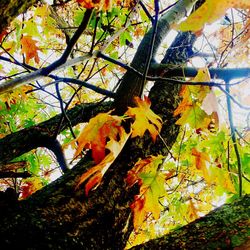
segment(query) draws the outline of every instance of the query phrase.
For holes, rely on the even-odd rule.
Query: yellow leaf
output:
[[[31,36],[23,36],[21,40],[22,49],[22,53],[24,53],[26,57],[25,61],[26,61],[27,65],[29,63],[30,59],[34,58],[35,62],[38,63],[39,63],[38,51],[39,49],[36,45],[37,41],[33,40]]]
[[[127,112],[125,113],[129,116],[135,118],[135,120],[133,124],[132,125],[132,137],[140,136],[141,137],[143,136],[146,130],[148,130],[154,142],[156,138],[160,131],[162,126],[162,119],[157,115],[150,109],[151,103],[148,97],[145,96],[145,99],[143,100],[138,97],[135,97],[135,101],[137,105],[137,107],[133,108],[129,107]]]
[[[206,119],[209,118],[204,111],[200,107],[204,99],[210,91],[210,89],[208,86],[196,85],[186,85],[182,87],[179,95],[183,97],[181,102],[174,112],[174,116],[181,114],[181,118],[178,119],[176,123],[178,125],[183,125],[187,123],[193,128],[206,128],[210,122],[211,119]],[[200,68],[197,74],[191,82],[206,82],[210,81],[210,76],[209,72],[207,68]]]
[[[200,102],[204,101],[203,100],[210,91],[210,87],[208,86],[198,85],[190,85],[189,87],[188,85],[189,92],[196,97],[196,99]],[[210,82],[211,79],[209,71],[207,67],[205,67],[199,69],[197,74],[192,81],[193,82]]]
[[[234,8],[249,9],[250,7],[250,1],[248,0],[206,0],[204,4],[194,12],[184,21],[179,24],[176,28],[181,30],[182,31],[198,31],[202,29],[205,24],[206,23],[210,24],[212,23],[224,15],[229,8]]]
[[[7,92],[1,95],[0,98],[1,101],[6,103],[8,109],[10,109],[12,104],[13,105],[16,104],[18,100],[22,100],[23,101],[27,100],[27,96],[26,92],[33,89],[33,87],[29,85],[25,85],[14,89],[10,92]]]
[[[196,168],[200,170],[201,169],[205,167],[206,166],[205,161],[208,161],[209,163],[210,159],[209,157],[206,153],[197,151],[196,147],[195,149],[194,147],[192,150],[192,155],[196,157]]]
[[[42,18],[43,18],[47,17],[50,13],[50,11],[47,4],[43,4],[42,6],[38,6],[35,11],[35,14],[34,15],[38,16]]]
[[[13,41],[6,41],[5,43],[4,41],[2,45],[5,51],[8,51],[8,53],[13,54],[16,50],[16,42],[12,40]],[[4,54],[5,53],[4,51],[0,53],[0,55]]]
[[[210,74],[208,68],[206,67],[202,68],[201,67],[198,71],[198,72],[193,81],[196,82],[209,82],[211,78],[210,79]]]

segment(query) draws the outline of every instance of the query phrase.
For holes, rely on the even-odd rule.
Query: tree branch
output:
[[[152,53],[152,57],[154,58],[157,52],[160,45],[167,34],[169,33],[171,24],[176,22],[180,19],[185,16],[189,9],[195,4],[196,0],[180,0],[167,12],[159,19],[158,26],[158,31],[156,36]],[[132,105],[134,96],[140,95],[141,91],[144,87],[144,82],[137,75],[127,72],[124,76],[118,89],[117,90],[117,95],[115,101],[116,113],[123,113],[126,109],[126,107]],[[144,70],[148,53],[150,50],[150,41],[152,36],[153,28],[151,28],[144,37],[138,48],[136,53],[131,63],[131,67],[138,69],[139,72]]]
[[[15,17],[24,12],[35,3],[38,1],[36,0],[14,0],[12,1],[0,1],[0,33],[6,28]]]
[[[43,78],[44,76],[48,76],[51,72],[62,67],[68,66],[70,65],[66,63],[68,57],[77,41],[83,32],[87,27],[89,21],[91,17],[93,10],[91,9],[87,9],[80,25],[69,42],[68,45],[65,50],[61,57],[53,63],[46,67],[36,70],[36,71],[26,75],[25,76],[16,78],[5,82],[1,84],[0,85],[0,94],[1,94],[19,86],[20,86],[25,83]],[[91,57],[90,55],[86,55],[86,56],[79,58],[73,59],[69,62],[71,63],[75,63],[79,61],[81,59],[85,59]]]
[[[1,93],[1,87],[3,88],[3,92],[7,92],[9,88],[12,89],[11,85],[18,83],[17,88],[21,84],[27,82],[24,80],[30,80],[30,76],[31,78],[35,77],[34,78],[33,80],[38,80],[44,77],[41,75],[37,75],[39,71],[39,69],[24,63],[24,64],[19,62],[16,60],[13,61],[8,58],[1,56],[0,55],[0,60],[1,60],[12,63],[21,67],[34,71],[36,72],[34,72],[21,77],[10,80],[8,84],[9,86],[5,91],[4,87],[5,89],[4,85],[7,83],[0,84],[0,95]],[[91,84],[85,81],[82,81],[78,79],[70,78],[59,77],[55,75],[50,74],[47,76],[57,81],[68,82],[74,83],[78,85],[83,86],[96,92],[104,95],[108,97],[113,98],[115,97],[115,94],[112,92]],[[90,58],[90,54],[86,54],[86,56],[79,57],[68,61],[64,64],[57,68],[57,70],[65,67],[74,65],[77,63],[82,62]],[[52,83],[48,83],[46,86],[53,84],[53,81]],[[33,90],[29,92],[33,92],[35,90]]]
[[[0,178],[27,178],[32,176],[28,171],[20,172],[11,172],[13,171],[4,172],[0,171]]]
[[[237,144],[236,134],[233,120],[233,116],[231,104],[231,100],[229,96],[229,95],[226,94],[227,106],[228,116],[231,132],[231,136],[235,153],[236,155],[238,171],[238,178],[239,184],[238,182],[239,188],[239,196],[242,197],[242,168],[241,159]],[[230,95],[229,81],[226,81],[226,90]]]
[[[28,128],[23,129],[17,132],[10,134],[6,136],[0,140],[0,170],[3,166],[4,169],[4,164],[21,155],[29,151],[38,147],[47,147],[46,142],[47,144],[48,139],[54,139],[54,134],[57,129],[57,125],[60,121],[61,117],[61,113],[52,118],[35,126]],[[70,119],[72,127],[82,122],[87,122],[92,117],[101,112],[107,112],[111,107],[111,102],[105,103],[94,103],[78,105],[71,109],[66,112],[67,116]],[[63,121],[58,132],[60,132],[69,127],[67,121]],[[31,140],[31,138],[36,138],[35,140]]]
[[[157,64],[157,63],[151,66],[150,75],[158,76],[161,75],[165,74],[169,76],[170,77],[179,77],[177,76],[184,77],[194,77],[198,74],[198,69],[190,67],[176,67],[172,65],[166,64]],[[211,78],[221,79],[225,80],[229,80],[246,77],[250,77],[250,68],[210,68],[207,70],[209,70]]]

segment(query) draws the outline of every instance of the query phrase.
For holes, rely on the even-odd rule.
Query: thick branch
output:
[[[0,170],[0,178],[26,178],[31,177],[31,175],[28,171],[20,172],[14,172],[10,171],[6,172],[1,172]]]
[[[211,212],[207,215],[193,222],[158,239],[152,240],[142,245],[132,248],[133,250],[142,249],[167,249],[171,250],[180,249],[236,249],[236,247],[243,247],[241,249],[249,249],[242,246],[249,245],[249,234],[248,232],[250,224],[250,197],[249,195],[236,202],[221,207]]]
[[[198,74],[198,69],[190,67],[174,67],[173,65],[165,64],[155,64],[151,66],[151,71],[150,73],[155,76],[165,75],[168,77],[178,77],[176,76],[185,77],[194,77]],[[213,78],[225,80],[229,80],[246,77],[250,77],[250,68],[209,68],[209,70],[211,78]]]
[[[156,36],[154,41],[154,45],[152,53],[152,58],[154,58],[160,45],[170,30],[170,25],[176,22],[183,17],[194,4],[197,0],[180,0],[165,14],[159,19]],[[115,105],[117,113],[122,113],[126,110],[127,106],[132,106],[134,96],[140,96],[144,87],[144,83],[142,79],[135,74],[128,72],[124,76],[122,81],[117,91],[117,95],[115,101]],[[132,61],[131,66],[139,71],[143,71],[148,53],[150,50],[150,44],[151,38],[153,34],[153,29],[152,27],[144,37],[138,48],[138,49]]]
[[[47,142],[46,138],[54,138],[55,131],[57,130],[57,126],[60,121],[61,114],[50,119],[35,126],[21,130],[17,132],[10,134],[6,136],[0,140],[0,170],[1,168],[1,164],[8,162],[17,157],[29,151],[38,147],[46,147]],[[78,105],[66,112],[68,117],[71,121],[71,125],[74,126],[82,122],[87,122],[90,118],[94,116],[100,112],[106,112],[110,109],[111,103],[102,103],[100,104],[96,103],[91,104],[86,104]],[[62,126],[61,124],[59,133],[64,130],[68,127],[67,121],[63,121]]]

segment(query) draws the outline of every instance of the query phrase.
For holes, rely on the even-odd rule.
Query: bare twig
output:
[[[231,103],[231,99],[229,95],[227,93],[226,97],[227,101],[228,116],[231,132],[231,136],[233,143],[233,145],[237,160],[238,172],[239,190],[239,196],[242,197],[242,167],[240,155],[237,144],[235,129],[233,121],[233,117]],[[230,94],[229,82],[227,80],[226,83],[226,92]]]

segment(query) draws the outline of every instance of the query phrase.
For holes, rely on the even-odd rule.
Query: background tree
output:
[[[248,67],[249,7],[248,1],[203,1],[181,0],[179,1],[116,1],[113,6],[110,1],[55,1],[51,3],[37,1],[31,9],[26,9],[32,2],[19,2],[20,9],[13,3],[3,3],[1,42],[0,126],[0,158],[2,181],[2,199],[0,206],[2,216],[0,234],[4,240],[3,247],[10,247],[19,242],[21,248],[41,248],[64,249],[82,246],[87,249],[122,249],[162,235],[192,221],[226,201],[230,202],[246,193],[249,188],[249,150],[248,79],[250,72]],[[204,239],[202,230],[197,244],[193,248],[201,245],[205,247],[234,247],[246,242],[249,217],[249,196],[234,205],[232,209],[224,208],[200,221],[203,229],[209,224],[211,228],[218,227],[218,218],[224,213],[241,234],[237,235],[235,230],[227,230],[219,237],[216,230]],[[234,125],[232,102],[240,108],[240,114],[245,120]],[[223,124],[219,119],[218,99],[229,115]],[[197,233],[190,224],[175,235],[182,238],[188,229],[194,237]],[[203,25],[220,20],[213,32]],[[170,240],[163,236],[162,241],[154,240],[152,244],[163,246]],[[10,20],[25,9],[24,13],[10,22]],[[221,226],[222,230],[231,228],[225,223]],[[61,171],[62,176],[48,185],[51,180],[57,178]],[[140,99],[145,93],[149,98]],[[65,160],[61,144],[67,156]],[[173,248],[180,246],[177,240]],[[183,239],[186,244],[192,248],[189,242]],[[186,21],[180,22],[187,15]]]

